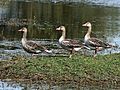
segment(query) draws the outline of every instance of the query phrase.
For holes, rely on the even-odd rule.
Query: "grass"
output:
[[[110,54],[112,55],[98,56],[95,58],[88,56],[88,57],[81,55],[75,55],[71,58],[63,57],[37,57],[25,58],[19,57],[19,56],[9,61],[0,61],[0,77],[6,79],[6,78],[19,79],[23,79],[42,80],[52,80],[56,82],[67,81],[72,81],[82,83],[96,84],[96,85],[101,83],[102,84],[110,84],[119,85],[120,79],[120,54]]]

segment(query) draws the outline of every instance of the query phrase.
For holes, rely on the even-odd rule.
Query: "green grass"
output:
[[[46,80],[53,78],[54,80],[58,80],[59,78],[59,82],[61,80],[73,80],[78,81],[84,78],[91,80],[98,81],[108,81],[113,82],[115,83],[120,81],[120,54],[110,54],[112,55],[98,56],[95,58],[88,56],[88,57],[81,55],[75,55],[71,58],[65,57],[46,57],[28,58],[24,58],[18,57],[12,60],[8,61],[1,61],[0,64],[0,70],[1,78],[21,78],[28,79],[32,78],[37,75],[39,75],[36,77],[43,78]]]

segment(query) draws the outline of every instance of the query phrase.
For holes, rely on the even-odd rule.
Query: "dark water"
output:
[[[19,55],[23,56],[29,56],[29,54],[24,51],[21,46],[20,39],[21,41],[22,34],[18,32],[18,29],[22,28],[24,26],[28,28],[28,39],[39,40],[45,45],[46,43],[60,48],[57,42],[61,34],[55,31],[56,27],[63,25],[66,27],[67,33],[67,38],[73,38],[83,40],[84,36],[86,32],[86,28],[82,27],[82,24],[88,21],[92,23],[92,36],[98,37],[99,38],[114,45],[120,46],[120,9],[119,4],[120,6],[120,1],[118,0],[113,0],[115,1],[109,0],[98,0],[84,0],[87,2],[83,3],[79,3],[74,0],[70,0],[71,2],[60,2],[64,0],[60,0],[50,0],[53,2],[45,2],[47,1],[40,2],[43,0],[30,1],[29,0],[25,2],[21,0],[22,1],[17,1],[11,0],[10,2],[2,3],[2,5],[0,5],[0,60],[4,60],[11,59],[15,56]],[[1,83],[6,86],[3,88],[0,87],[1,90],[2,90],[10,88],[12,90],[21,90],[26,87],[21,86],[17,84],[15,84],[7,88],[6,85],[9,83],[1,82],[0,81],[0,85],[1,87]],[[118,48],[116,49],[109,49],[99,53],[105,54],[114,53],[119,53],[120,49]],[[52,88],[60,90],[66,89],[75,90],[73,89],[75,88],[71,87],[52,86],[51,88]],[[81,87],[81,90],[94,90],[93,88]],[[42,87],[46,89],[48,89],[49,85],[45,85],[41,84],[43,85]],[[54,52],[58,53],[59,51],[55,49],[54,48]],[[34,90],[38,90],[36,89],[31,89]],[[74,3],[72,3],[72,1],[74,1]],[[30,89],[33,87],[29,87]],[[109,89],[107,90],[111,90],[113,89]],[[99,89],[94,89],[97,90]]]
[[[1,7],[1,19],[2,19],[0,28],[0,33],[1,39],[6,40],[4,39],[11,40],[20,40],[21,38],[21,33],[17,33],[19,32],[17,30],[24,26],[28,27],[29,31],[28,32],[28,38],[43,39],[58,39],[60,35],[55,31],[55,28],[61,25],[65,25],[65,26],[67,30],[67,37],[70,38],[78,38],[83,39],[84,36],[86,31],[85,30],[81,25],[87,21],[89,21],[92,23],[93,27],[93,34],[99,38],[100,38],[108,42],[113,43],[120,44],[119,40],[120,34],[119,25],[120,25],[119,21],[120,17],[119,16],[120,12],[120,8],[114,7],[97,6],[93,5],[89,5],[81,3],[78,4],[74,3],[68,3],[66,4],[61,2],[57,3],[49,3],[33,2],[11,1],[8,5],[7,7]]]

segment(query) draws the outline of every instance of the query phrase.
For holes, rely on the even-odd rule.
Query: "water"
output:
[[[48,84],[44,82],[40,82],[34,83],[36,82],[33,83],[29,81],[24,81],[22,80],[18,82],[19,81],[15,82],[17,81],[7,80],[1,80],[0,83],[0,90],[119,90],[119,88],[113,88],[115,87],[111,88],[99,86],[93,86],[95,87],[91,86],[77,85],[70,83],[72,84],[61,84],[57,85],[53,84],[52,86],[52,84]]]
[[[114,0],[86,0],[86,2],[91,3],[97,5],[99,5],[110,6],[115,7],[120,7],[120,0],[112,1]]]
[[[17,1],[18,0],[12,0],[9,2],[5,2],[0,5],[0,60],[8,60],[18,55],[25,56],[27,57],[32,55],[25,52],[22,48],[20,40],[21,40],[22,34],[18,32],[18,29],[23,28],[21,27],[26,26],[28,29],[28,39],[38,40],[39,41],[40,40],[43,45],[49,44],[48,49],[52,45],[53,48],[54,46],[54,52],[59,55],[61,54],[64,55],[65,51],[58,45],[57,41],[59,38],[61,34],[55,30],[58,26],[63,25],[65,26],[67,31],[67,36],[65,37],[69,38],[74,39],[72,38],[83,40],[84,36],[86,32],[86,28],[82,27],[82,24],[88,21],[92,23],[92,36],[98,37],[99,38],[114,45],[120,46],[120,0],[84,0],[87,2],[83,2],[80,0],[64,0],[66,2],[61,2],[62,0],[50,0],[53,2],[48,2],[44,0],[44,3],[40,2],[43,0],[35,0],[35,2],[28,0],[25,2],[21,0]],[[26,87],[24,87],[19,85],[15,83],[18,87],[15,87],[15,88],[11,86],[7,88],[8,82],[2,82],[1,80],[0,85],[1,87],[1,83],[5,85],[5,87],[0,88],[0,90],[8,89],[15,90],[21,90]],[[115,48],[117,49],[110,49],[100,52],[99,53],[99,54],[120,53],[120,48]],[[75,90],[73,89],[75,88],[71,87],[52,86],[51,88],[62,90],[65,89]],[[83,89],[87,90],[92,89],[89,87],[80,87]],[[49,85],[44,84],[43,88],[48,89]],[[47,55],[44,53],[42,53],[42,55]],[[80,2],[78,3],[77,1],[81,1],[81,4]],[[70,1],[69,3],[66,1]],[[31,90],[35,90],[37,89],[33,89]]]
[[[5,82],[7,81],[0,81],[0,90],[23,90],[23,89],[22,85],[21,87],[19,83],[17,84],[18,83],[14,84],[16,83],[9,81]]]
[[[55,40],[57,45],[57,40],[58,40],[61,34],[55,30],[58,26],[63,25],[66,27],[67,34],[67,38],[72,38],[83,40],[84,36],[86,32],[86,28],[82,27],[82,24],[88,21],[92,23],[92,36],[96,36],[102,40],[107,42],[111,44],[119,46],[120,44],[120,27],[119,29],[120,21],[120,8],[111,4],[112,3],[116,3],[118,4],[114,4],[119,6],[119,4],[118,0],[113,2],[111,0],[107,2],[110,5],[106,5],[106,2],[102,0],[98,0],[99,1],[93,0],[89,0],[90,3],[88,5],[88,1],[80,3],[75,3],[77,2],[72,3],[68,3],[67,0],[64,2],[66,3],[60,2],[56,2],[56,0],[51,1],[53,2],[43,3],[41,2],[36,0],[35,2],[31,1],[27,2],[21,1],[12,1],[8,2],[0,7],[0,41],[1,39],[0,45],[4,44],[5,48],[9,43],[14,43],[16,40],[16,43],[11,47],[15,50],[10,50],[6,52],[7,47],[4,51],[4,48],[0,48],[2,53],[3,52],[8,54],[10,53],[19,52],[16,54],[22,54],[23,52],[20,41],[22,36],[22,33],[17,32],[19,31],[17,30],[25,26],[28,28],[28,39],[39,40],[44,40],[48,39],[51,41]],[[116,49],[109,49],[98,53],[106,54],[113,53],[119,53],[120,49],[118,48]],[[1,59],[4,55],[0,57]],[[100,4],[100,1],[101,1],[102,4]],[[54,43],[48,42],[52,44]],[[5,43],[9,42],[8,43],[8,44]]]

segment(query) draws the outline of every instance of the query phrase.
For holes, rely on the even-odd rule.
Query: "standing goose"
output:
[[[74,51],[78,51],[83,47],[82,43],[78,40],[69,39],[65,39],[66,35],[66,31],[64,26],[61,26],[55,29],[58,31],[62,31],[62,35],[59,39],[59,43],[61,47],[69,51],[70,51],[70,55],[69,58],[71,58],[72,54]]]
[[[52,53],[52,51],[47,50],[46,47],[43,46],[34,41],[29,40],[29,42],[26,38],[27,34],[27,28],[24,27],[21,29],[17,31],[23,32],[23,36],[21,41],[22,43],[23,49],[29,53],[35,54],[39,54],[41,51],[42,49],[44,51],[48,53]],[[39,50],[40,48],[41,50]]]
[[[84,38],[84,42],[86,46],[87,46],[91,49],[95,50],[94,58],[96,56],[97,52],[105,48],[109,48],[113,47],[113,46],[109,44],[104,42],[99,39],[93,37],[93,38],[90,37],[92,26],[90,22],[88,22],[82,25],[83,26],[88,27],[88,30]]]

